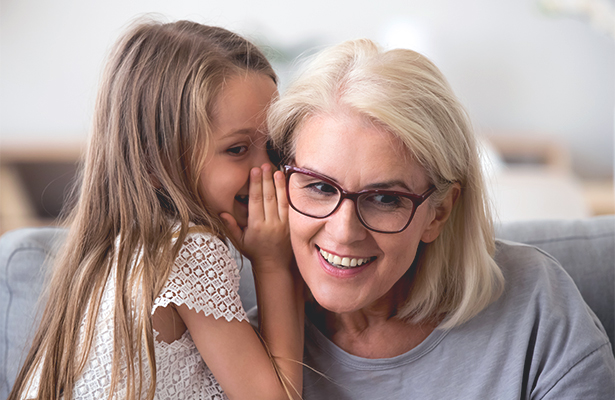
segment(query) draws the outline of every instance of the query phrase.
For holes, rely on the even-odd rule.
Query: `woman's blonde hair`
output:
[[[306,121],[317,115],[334,115],[348,110],[365,118],[388,131],[403,142],[412,156],[424,169],[430,182],[438,188],[429,201],[433,206],[441,202],[454,181],[461,185],[461,193],[443,230],[437,239],[431,243],[422,244],[417,261],[417,271],[406,303],[398,309],[398,317],[418,322],[446,314],[445,327],[457,326],[475,315],[501,294],[503,286],[503,275],[493,259],[495,248],[492,220],[486,197],[476,140],[465,111],[454,95],[447,81],[435,65],[422,55],[410,50],[402,49],[383,51],[374,43],[368,40],[354,40],[325,50],[315,57],[295,82],[291,84],[279,101],[270,109],[268,123],[271,137],[275,146],[289,163],[294,159],[297,134]]]
[[[20,398],[36,371],[40,371],[39,398],[71,400],[74,384],[85,367],[92,343],[98,310],[107,280],[113,277],[116,290],[114,302],[114,352],[111,376],[111,397],[120,380],[126,381],[127,398],[154,397],[156,373],[151,315],[154,300],[166,282],[176,254],[184,240],[190,222],[204,227],[219,236],[224,237],[224,225],[210,209],[198,189],[199,175],[205,164],[210,142],[215,101],[225,82],[232,75],[250,72],[262,73],[277,81],[276,75],[264,55],[249,41],[225,29],[186,21],[167,23],[139,20],[117,43],[106,66],[96,105],[92,132],[77,191],[78,198],[67,219],[69,231],[63,250],[57,258],[49,287],[49,299],[30,351],[9,398]],[[178,240],[172,245],[172,237],[177,222],[181,228]],[[151,373],[152,380],[147,388],[143,382],[147,367]],[[126,367],[126,376],[120,376],[121,367]],[[141,253],[140,262],[135,263],[135,255]]]

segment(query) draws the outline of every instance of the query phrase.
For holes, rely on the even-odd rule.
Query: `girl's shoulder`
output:
[[[189,257],[196,261],[208,263],[217,263],[221,260],[230,262],[233,258],[229,248],[225,242],[217,235],[213,233],[210,229],[204,226],[196,225],[191,223],[188,228],[187,232],[180,249],[177,259],[180,259]],[[179,239],[179,228],[177,228],[173,235],[173,242]]]
[[[178,305],[187,304],[190,308],[203,312],[207,315],[214,315],[216,319],[223,317],[229,321],[233,319],[243,320],[247,319],[238,294],[240,275],[239,269],[226,244],[218,237],[204,227],[191,225],[178,253],[166,283],[159,296],[155,299],[153,313],[157,307],[166,306],[170,303]]]
[[[212,236],[216,237],[212,229],[203,225],[198,225],[190,221],[187,226],[187,235],[197,235]],[[177,239],[180,233],[183,224],[177,221],[172,225],[173,239]]]
[[[220,246],[228,250],[228,246],[222,238],[214,233],[211,228],[201,225],[197,225],[192,222],[188,225],[186,235],[183,241],[183,245],[194,242],[200,245],[205,244],[211,244],[216,247]],[[181,226],[177,223],[173,229],[172,239],[174,242],[179,239]]]

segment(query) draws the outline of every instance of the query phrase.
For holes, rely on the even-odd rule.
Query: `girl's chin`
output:
[[[235,220],[240,228],[243,229],[248,226],[248,214],[246,209],[243,209],[237,206],[233,213],[233,218],[234,216]]]
[[[239,218],[236,218],[236,221],[238,225],[242,230],[246,228],[248,224],[247,222],[247,218],[243,219]]]

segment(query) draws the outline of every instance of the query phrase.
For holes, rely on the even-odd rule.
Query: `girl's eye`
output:
[[[247,146],[241,145],[243,146],[235,146],[231,147],[226,150],[227,153],[233,156],[237,156],[242,155],[246,152],[248,151],[248,146]]]

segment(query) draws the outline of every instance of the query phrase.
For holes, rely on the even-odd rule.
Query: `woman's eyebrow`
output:
[[[379,189],[388,190],[394,187],[401,187],[406,191],[410,193],[415,193],[414,189],[410,188],[405,181],[399,180],[391,180],[389,181],[379,182],[368,185],[364,188],[368,190],[373,189]]]
[[[317,169],[313,168],[309,166],[301,166],[297,165],[297,167],[313,172],[317,174],[334,182],[339,185],[340,184],[336,179],[321,172]]]
[[[408,185],[405,181],[397,179],[387,181],[379,182],[367,185],[361,190],[373,190],[375,189],[390,190],[395,187],[400,187],[409,193],[418,193]],[[341,186],[343,186],[337,180],[315,169],[308,166],[302,166],[301,168],[314,172],[332,181]]]

